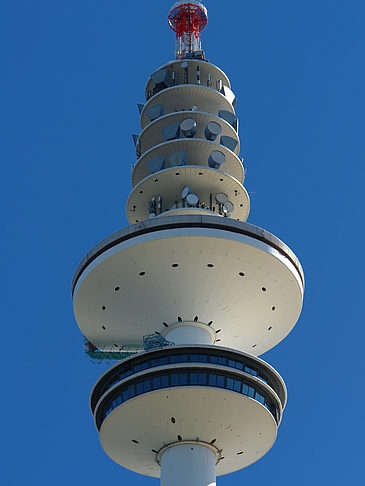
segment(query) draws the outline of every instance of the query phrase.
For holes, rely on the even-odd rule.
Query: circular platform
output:
[[[145,152],[138,160],[133,168],[132,175],[132,185],[133,187],[143,179],[152,174],[147,164],[152,158],[163,156],[166,162],[166,168],[170,168],[168,161],[168,156],[176,152],[184,151],[187,155],[186,165],[194,165],[209,168],[208,160],[213,151],[218,151],[224,154],[225,158],[225,162],[221,165],[220,170],[232,176],[242,184],[244,181],[244,169],[240,160],[237,155],[226,147],[218,143],[202,139],[192,138],[183,138],[162,143]],[[154,173],[158,179],[159,171]],[[185,166],[176,166],[177,170]]]
[[[167,88],[154,95],[146,104],[141,114],[141,128],[144,129],[151,121],[147,114],[147,108],[158,104],[162,104],[164,108],[163,115],[177,111],[186,111],[187,115],[192,109],[196,105],[197,111],[209,113],[214,115],[218,115],[219,110],[226,110],[235,113],[233,106],[223,94],[214,89],[199,85],[187,84]]]
[[[160,477],[160,467],[157,461],[158,451],[169,443],[175,443],[179,440],[212,443],[221,451],[221,456],[216,468],[217,476],[227,474],[241,469],[260,459],[272,446],[276,438],[277,426],[271,413],[262,405],[252,398],[228,390],[208,387],[176,387],[151,392],[129,400],[119,406],[108,415],[103,422],[100,431],[100,438],[103,449],[115,462],[126,468],[144,475],[155,477]]]
[[[239,155],[240,147],[239,138],[235,130],[228,122],[217,116],[208,113],[204,113],[196,111],[187,113],[185,112],[181,112],[171,113],[160,117],[149,124],[141,133],[138,140],[140,149],[142,154],[157,145],[166,141],[162,131],[165,126],[172,124],[180,124],[185,118],[191,118],[195,120],[197,125],[197,131],[194,138],[205,139],[205,129],[209,122],[213,121],[221,126],[222,130],[215,142],[219,143],[221,136],[228,136],[233,138],[238,142],[234,151],[235,155]]]
[[[230,82],[227,76],[221,69],[209,62],[202,60],[184,59],[183,61],[177,60],[172,61],[155,70],[158,71],[167,68],[168,74],[168,81],[171,85],[174,81],[176,85],[185,84],[186,78],[186,71],[187,73],[187,82],[193,84],[198,84],[197,73],[197,69],[199,65],[200,77],[200,83],[206,86],[209,81],[207,76],[210,75],[210,81],[212,88],[216,87],[217,81],[221,80],[223,84],[231,88]],[[146,100],[148,99],[148,93],[153,91],[156,85],[150,77],[148,80],[145,88]],[[175,79],[173,82],[172,75],[173,71],[175,74]]]
[[[140,344],[144,335],[164,330],[163,322],[174,323],[179,316],[184,320],[192,321],[196,315],[201,323],[213,321],[215,329],[220,329],[220,345],[242,350],[258,356],[275,346],[287,335],[295,324],[301,311],[303,292],[303,278],[300,265],[293,253],[279,240],[257,227],[225,218],[210,216],[188,216],[184,215],[159,218],[131,226],[107,239],[90,252],[81,264],[74,278],[74,307],[76,319],[83,334],[98,347],[128,344]]]
[[[204,204],[205,208],[210,209],[210,198],[212,198],[212,210],[219,212],[219,206],[216,200],[216,195],[224,193],[233,205],[233,210],[230,214],[230,218],[239,219],[244,221],[248,218],[250,208],[249,197],[244,187],[233,177],[219,170],[197,166],[181,166],[160,171],[147,177],[134,187],[127,201],[126,210],[128,220],[132,224],[149,218],[149,202],[154,197],[162,196],[161,216],[166,211],[180,209],[183,202],[181,193],[184,187],[189,187],[193,193],[199,197],[199,205]]]

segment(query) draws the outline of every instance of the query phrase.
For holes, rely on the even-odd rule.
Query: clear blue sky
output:
[[[82,354],[82,336],[74,320],[69,285],[76,265],[93,245],[127,224],[124,207],[130,188],[130,167],[135,158],[131,133],[140,131],[136,102],[144,101],[144,86],[149,73],[174,56],[174,37],[167,25],[167,14],[173,0],[128,2],[120,0],[20,0],[0,2],[1,103],[2,309],[1,483],[5,486],[117,484],[157,486],[158,482],[117,467],[102,451],[88,406],[90,389],[105,367],[91,364]],[[242,151],[247,169],[246,187],[252,199],[249,221],[270,231],[285,241],[301,259],[307,279],[304,309],[296,327],[284,342],[262,356],[281,373],[288,386],[288,403],[275,446],[265,457],[245,470],[217,479],[220,486],[243,484],[293,486],[354,484],[363,482],[364,404],[363,378],[364,304],[364,111],[364,0],[255,0],[228,1],[208,0],[209,24],[202,37],[208,59],[227,72],[238,99]]]

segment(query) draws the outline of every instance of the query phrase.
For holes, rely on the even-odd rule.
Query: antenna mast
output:
[[[206,27],[208,19],[206,7],[200,2],[193,0],[180,0],[173,5],[168,15],[169,25],[176,34],[175,54],[177,59],[194,58],[204,58],[204,53],[201,48],[200,32]]]

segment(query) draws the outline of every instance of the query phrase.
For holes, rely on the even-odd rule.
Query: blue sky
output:
[[[150,72],[174,57],[174,36],[166,24],[170,1],[18,0],[0,5],[1,84],[2,220],[2,410],[1,473],[3,485],[74,485],[101,484],[158,485],[158,481],[136,475],[116,465],[102,452],[88,406],[90,389],[105,367],[91,364],[82,353],[82,336],[74,320],[70,292],[71,279],[76,266],[87,251],[106,236],[127,225],[124,206],[131,187],[129,169],[135,158],[131,133],[140,131],[136,102],[144,101],[144,86]],[[262,356],[280,372],[288,386],[288,403],[275,445],[265,457],[245,470],[218,479],[219,486],[277,484],[302,486],[325,484],[338,485],[360,483],[363,476],[363,382],[364,298],[363,230],[364,130],[364,1],[325,0],[251,0],[224,2],[208,0],[209,25],[201,37],[207,58],[227,72],[238,99],[237,113],[240,118],[241,153],[247,168],[246,186],[252,200],[249,221],[270,231],[289,245],[301,260],[306,275],[306,291],[303,311],[297,326],[279,346]]]

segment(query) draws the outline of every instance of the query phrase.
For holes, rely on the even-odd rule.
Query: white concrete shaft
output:
[[[167,340],[172,342],[177,345],[199,344],[200,345],[211,345],[213,341],[211,333],[206,329],[198,325],[186,325],[182,324],[181,326],[173,328],[173,329],[167,332],[166,337]]]
[[[216,469],[215,464],[216,458],[214,452],[207,447],[201,445],[189,444],[182,444],[171,447],[164,452],[161,459],[161,486],[216,486]]]

